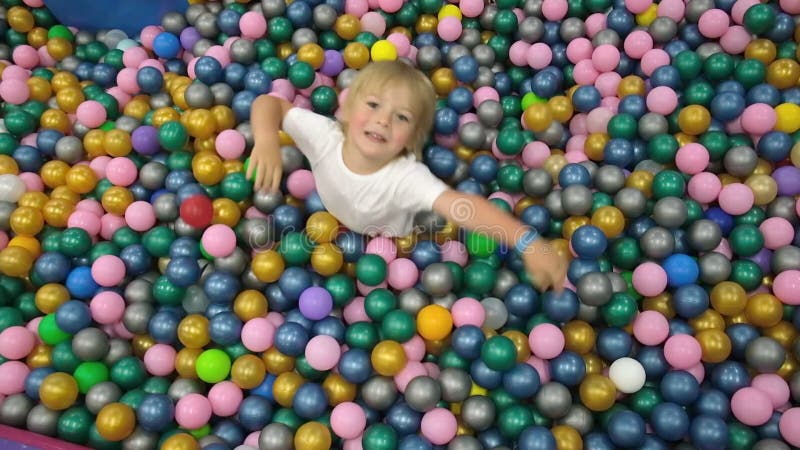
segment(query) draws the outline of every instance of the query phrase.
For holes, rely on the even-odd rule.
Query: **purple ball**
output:
[[[325,289],[321,287],[309,287],[302,292],[299,299],[299,310],[303,316],[310,320],[321,320],[329,315],[333,306],[333,300],[331,294]]]
[[[181,45],[185,50],[190,51],[192,50],[197,41],[199,41],[202,37],[198,30],[194,27],[187,27],[181,31],[180,36],[180,41]]]
[[[135,129],[131,135],[132,148],[142,155],[152,155],[158,152],[161,149],[158,137],[158,131],[154,126],[144,125]]]
[[[752,256],[748,258],[750,260],[756,263],[765,275],[772,272],[771,266],[772,251],[766,248],[762,248],[759,252]]]
[[[343,57],[340,52],[333,50],[326,50],[324,53],[324,60],[323,64],[320,68],[320,72],[329,77],[333,77],[339,74],[344,68],[344,62]]]
[[[794,196],[800,194],[800,168],[792,166],[784,166],[775,170],[772,175],[773,179],[776,181],[778,188],[778,195],[783,196]]]

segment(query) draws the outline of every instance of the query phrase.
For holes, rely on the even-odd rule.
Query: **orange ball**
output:
[[[312,42],[301,45],[297,52],[297,60],[310,64],[315,70],[320,68],[324,61],[324,49],[316,43],[310,43]]]
[[[424,339],[431,340],[441,340],[447,337],[451,332],[453,325],[453,320],[449,311],[440,305],[432,304],[421,309],[417,315],[417,329],[419,333]]]

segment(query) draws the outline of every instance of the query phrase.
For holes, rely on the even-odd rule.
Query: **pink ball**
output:
[[[702,383],[704,379],[705,375],[705,367],[702,362],[698,362],[698,363],[691,367],[685,370],[690,374],[696,379],[698,383]]]
[[[97,284],[104,287],[110,287],[118,285],[124,279],[126,272],[125,264],[119,257],[112,255],[103,255],[95,260],[91,268],[92,276]]]
[[[26,190],[30,192],[34,191],[37,192],[44,192],[44,184],[39,175],[31,172],[23,172],[18,175],[19,179],[22,180],[26,187]]]
[[[591,59],[584,59],[575,64],[573,72],[573,77],[576,83],[580,85],[593,85],[599,74],[592,63]]]
[[[28,6],[36,8],[44,6],[44,1],[42,0],[23,0],[24,3]]]
[[[568,11],[568,4],[566,0],[544,0],[541,6],[542,12],[546,19],[550,21],[558,21],[564,18]]]
[[[757,135],[762,135],[770,131],[772,131],[777,121],[777,115],[774,109],[766,103],[755,103],[745,108],[741,116],[742,122],[742,127],[746,132]]]
[[[211,405],[212,410],[215,415],[222,417],[228,417],[236,414],[243,399],[243,394],[241,388],[232,381],[223,381],[213,385],[208,392],[208,399]]]
[[[513,43],[509,49],[509,59],[513,65],[520,67],[527,65],[527,53],[532,44],[520,40]]]
[[[244,136],[239,132],[232,129],[224,130],[218,134],[215,140],[215,144],[217,152],[222,158],[233,160],[239,158],[244,152],[246,144]]]
[[[659,86],[653,89],[647,94],[646,101],[648,109],[652,112],[663,115],[668,115],[674,111],[678,104],[678,97],[674,90],[666,86]]]
[[[432,443],[436,445],[443,445],[448,443],[455,437],[458,425],[455,416],[449,410],[442,408],[434,408],[424,414],[421,423],[421,433]]]
[[[360,18],[361,27],[362,31],[370,32],[377,36],[383,36],[386,30],[386,21],[377,11],[369,11]]]
[[[450,240],[441,245],[442,262],[453,262],[461,266],[465,266],[468,260],[468,253],[464,244],[459,241],[454,240]]]
[[[378,0],[378,4],[381,10],[391,14],[398,11],[402,8],[403,2],[402,0]]]
[[[650,297],[655,296],[663,292],[667,285],[667,275],[663,268],[657,264],[652,262],[644,262],[636,267],[633,272],[632,282],[636,291],[645,296]]]
[[[175,418],[178,424],[182,427],[190,430],[199,428],[207,424],[211,417],[212,413],[212,406],[208,398],[200,394],[192,393],[179,399],[175,407]]]
[[[25,381],[31,371],[24,362],[18,361],[7,361],[7,362],[0,364],[0,395],[12,395],[20,393],[24,391]]]
[[[9,103],[17,105],[21,104],[28,100],[30,90],[27,84],[24,80],[16,79],[11,79],[0,82],[0,98]]]
[[[790,389],[788,384],[783,378],[776,374],[759,374],[752,379],[751,386],[754,388],[764,393],[769,399],[773,408],[777,409],[785,405],[790,400]]]
[[[408,56],[410,50],[411,44],[409,38],[403,34],[398,32],[389,34],[387,38],[395,47],[397,49],[398,55],[403,56]],[[402,2],[402,0],[386,0],[391,2],[398,1]]]
[[[795,407],[787,410],[781,416],[779,423],[779,428],[781,435],[787,443],[795,447],[800,446],[800,407]]]
[[[365,253],[378,255],[388,264],[394,261],[397,257],[397,247],[393,240],[382,236],[374,237],[366,244]]]
[[[266,318],[259,317],[248,320],[242,327],[241,336],[243,345],[249,350],[255,352],[264,352],[272,346],[275,332],[275,326]]]
[[[172,346],[164,344],[155,344],[147,350],[144,356],[144,363],[149,373],[155,376],[167,376],[173,372],[175,359],[177,352]]]
[[[132,95],[139,93],[140,89],[137,80],[137,75],[138,71],[134,68],[126,67],[119,71],[116,78],[117,84],[120,89],[127,94]]]
[[[702,355],[702,350],[700,345],[693,336],[685,334],[677,334],[668,338],[664,344],[664,354],[665,358],[670,365],[676,369],[681,370],[686,370],[694,366],[700,362]]]
[[[15,79],[25,81],[29,79],[32,73],[28,70],[19,66],[13,65],[9,65],[4,69],[0,75],[0,80],[5,81]]]
[[[522,156],[523,163],[530,168],[541,168],[545,161],[550,155],[549,147],[544,143],[540,141],[534,141],[527,144],[523,147]]]
[[[612,71],[600,74],[595,81],[595,86],[603,98],[613,98],[617,100],[619,99],[616,97],[619,84],[622,78],[618,73]]]
[[[128,48],[123,51],[123,63],[127,68],[131,68],[136,69],[144,61],[149,58],[146,50],[142,47],[137,46]]]
[[[300,169],[292,172],[286,179],[286,184],[290,194],[299,199],[305,199],[316,189],[314,177],[310,170],[304,169]]]
[[[623,45],[623,49],[628,56],[634,59],[641,59],[647,52],[653,48],[654,42],[652,36],[644,30],[633,30],[625,39]]]
[[[337,341],[333,337],[326,335],[318,335],[309,340],[305,348],[305,356],[309,365],[316,370],[324,371],[329,370],[336,366],[341,355],[341,349]]]
[[[532,353],[539,358],[546,359],[552,359],[561,354],[564,349],[565,343],[565,339],[563,334],[557,326],[547,323],[535,326],[531,331],[528,340]]]
[[[153,43],[157,35],[164,31],[160,26],[153,25],[149,25],[144,27],[140,33],[140,40],[143,46],[148,49],[152,49]]]
[[[740,215],[745,213],[751,209],[754,203],[754,195],[751,189],[746,185],[742,183],[732,183],[723,187],[718,198],[719,204],[722,209],[729,214],[736,215]]]
[[[730,19],[727,13],[723,10],[714,8],[706,11],[700,16],[698,23],[698,28],[701,34],[705,37],[715,39],[723,36],[730,26]]]
[[[101,103],[93,100],[88,100],[81,103],[76,110],[76,115],[79,122],[89,128],[97,128],[105,122],[107,118],[107,112]]]
[[[488,86],[482,86],[474,91],[473,96],[473,106],[476,108],[485,101],[490,100],[499,101],[500,99],[499,93],[493,88]]]
[[[762,3],[758,0],[737,0],[732,6],[730,15],[734,22],[741,25],[743,23],[745,14],[748,9],[753,6]]]
[[[625,0],[625,6],[631,13],[638,14],[645,12],[649,8],[652,3],[652,0]]]
[[[534,356],[529,357],[525,363],[529,365],[535,369],[539,375],[541,383],[546,383],[550,381],[551,377],[549,366],[549,362],[541,359]]]
[[[696,143],[689,143],[678,149],[675,157],[676,165],[682,172],[693,175],[702,172],[707,166],[710,160],[710,156],[707,149],[703,145]]]
[[[125,220],[129,227],[136,231],[146,231],[150,229],[155,225],[156,221],[155,213],[152,204],[145,201],[136,201],[129,205],[125,212]]]
[[[593,46],[590,40],[582,37],[570,41],[567,45],[567,49],[566,53],[569,60],[574,64],[576,64],[583,60],[590,59],[593,52]]]
[[[607,133],[607,126],[610,120],[615,115],[612,111],[603,107],[598,107],[589,112],[587,116],[587,130],[591,133]]]
[[[688,181],[687,190],[691,198],[701,203],[710,203],[716,200],[722,188],[721,182],[715,174],[708,172],[702,172],[695,175]]]
[[[33,332],[22,326],[11,326],[0,332],[0,355],[7,359],[17,360],[25,358],[33,349],[36,344],[36,337]]]
[[[779,4],[782,11],[788,14],[793,14],[795,15],[800,14],[800,4],[792,0],[779,0]]]
[[[76,210],[80,210],[82,211],[89,212],[98,217],[102,216],[106,213],[101,203],[93,199],[88,198],[86,199],[80,200],[76,206]]]
[[[455,326],[459,327],[467,325],[472,325],[477,327],[481,327],[485,320],[485,310],[480,302],[474,298],[464,297],[454,302],[451,308],[451,315]]]
[[[221,258],[231,255],[236,247],[236,236],[234,231],[226,225],[222,224],[215,224],[208,227],[204,232],[201,238],[201,242],[206,252],[212,256]]]
[[[592,13],[584,22],[585,27],[588,38],[594,38],[595,35],[606,28],[607,20],[606,15],[602,13]]]
[[[765,248],[772,250],[791,244],[794,239],[794,229],[791,223],[783,217],[770,217],[762,222],[759,228],[764,237],[764,244]]]
[[[393,289],[400,290],[408,289],[416,284],[419,276],[419,272],[417,266],[410,259],[404,258],[398,258],[388,264],[387,282]]]
[[[644,74],[650,76],[657,68],[671,64],[670,63],[670,55],[661,49],[654,48],[648,51],[642,56],[640,65]]]
[[[101,226],[99,217],[91,212],[77,209],[70,214],[68,221],[68,227],[75,227],[83,229],[92,236],[96,236],[100,231]]]
[[[534,69],[540,70],[550,65],[552,61],[552,51],[549,46],[541,42],[537,42],[528,47],[525,56],[527,64]]]
[[[594,49],[591,59],[594,66],[599,72],[610,72],[615,70],[620,60],[620,53],[616,46],[609,44],[602,44]]]
[[[775,296],[785,304],[790,305],[800,305],[800,270],[787,270],[778,274],[773,281],[773,292]]]
[[[204,56],[209,56],[214,58],[219,61],[223,68],[227,67],[231,62],[229,51],[223,46],[219,45],[215,45],[208,49]]]
[[[93,320],[103,325],[110,324],[120,321],[123,317],[125,309],[125,300],[121,295],[113,291],[102,291],[94,296],[90,303],[90,309]]]
[[[456,40],[461,36],[462,30],[462,26],[461,22],[458,18],[451,16],[447,16],[439,21],[437,28],[437,32],[441,39],[447,42],[452,42]]]
[[[0,231],[0,250],[4,249],[7,247],[9,240],[8,234],[4,231]]]
[[[394,382],[399,392],[404,393],[408,384],[416,377],[424,376],[428,376],[428,372],[425,365],[418,361],[409,361],[399,373],[394,376]]]
[[[32,69],[40,64],[40,59],[38,51],[33,47],[29,45],[19,45],[12,51],[12,59],[14,63],[26,69]]]
[[[652,346],[661,344],[669,335],[669,321],[659,312],[650,310],[640,312],[636,317],[633,323],[633,329],[634,337],[641,343],[645,345]]]
[[[461,0],[458,4],[462,12],[462,14],[466,17],[472,18],[480,16],[484,9],[485,4],[483,0]]]
[[[137,168],[133,161],[128,158],[122,157],[117,157],[108,162],[106,166],[106,177],[112,183],[117,186],[129,186],[136,181],[138,174]]]
[[[661,17],[668,17],[674,20],[675,22],[680,23],[684,17],[685,9],[685,5],[683,0],[662,0],[658,6],[658,15]]]
[[[105,178],[106,169],[109,163],[112,159],[111,157],[104,155],[93,158],[90,162],[89,165],[92,169],[98,178]]]
[[[113,214],[107,213],[101,217],[101,228],[100,235],[103,239],[107,240],[111,240],[115,232],[126,225],[125,219],[119,216]]]
[[[249,11],[241,16],[239,23],[239,27],[244,38],[251,39],[258,39],[264,36],[267,30],[267,23],[263,14],[253,11]]]
[[[753,426],[758,426],[762,425],[768,421],[772,415],[773,409],[772,403],[765,393],[753,387],[745,387],[735,392],[731,398],[731,409],[734,416],[741,422],[746,425]]]
[[[357,403],[351,402],[343,402],[336,405],[331,412],[330,420],[331,428],[336,435],[344,439],[354,439],[360,436],[363,432],[366,426],[366,415],[361,407]]]
[[[354,323],[361,321],[371,322],[371,320],[366,313],[364,303],[364,297],[360,296],[354,299],[344,307],[343,313],[343,317],[348,325]]]
[[[367,0],[346,0],[345,5],[345,13],[349,14],[359,18],[365,13],[369,10],[369,4]]]
[[[405,342],[401,344],[404,350],[409,361],[422,361],[426,353],[425,342],[419,335],[415,334],[412,338]]]

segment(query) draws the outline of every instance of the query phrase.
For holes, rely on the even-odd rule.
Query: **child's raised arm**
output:
[[[255,174],[254,191],[267,187],[273,192],[279,190],[282,173],[282,163],[280,149],[279,133],[284,116],[294,106],[287,101],[278,97],[269,95],[261,95],[253,102],[251,112],[251,124],[254,140],[254,146],[250,156],[249,166],[246,176],[249,180]]]
[[[471,231],[484,234],[503,244],[520,252],[527,271],[541,291],[551,287],[557,292],[562,292],[568,264],[543,237],[537,237],[534,230],[528,227],[511,215],[501,210],[485,198],[449,189],[442,193],[434,203],[433,209],[455,224]]]

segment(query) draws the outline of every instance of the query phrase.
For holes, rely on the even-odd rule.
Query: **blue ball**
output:
[[[664,49],[673,59],[682,52],[691,49],[688,43],[682,40],[676,39],[665,44]]]
[[[448,135],[454,133],[458,130],[459,120],[459,115],[452,107],[444,107],[436,110],[434,117],[434,132],[438,134]]]
[[[119,256],[125,265],[127,274],[131,276],[137,276],[146,273],[152,266],[152,257],[143,245],[139,244],[132,244],[122,249]]]
[[[700,415],[693,419],[690,426],[690,434],[692,443],[700,450],[706,450],[721,449],[726,447],[728,442],[728,428],[726,423],[722,419],[712,416]]]
[[[310,215],[316,212],[320,212],[327,211],[317,191],[315,190],[310,193],[306,198],[304,204],[306,212]]]
[[[100,63],[93,67],[92,74],[92,81],[103,88],[108,88],[115,85],[118,72],[116,68],[108,64]]]
[[[487,155],[479,155],[472,160],[469,167],[469,175],[479,182],[485,184],[487,184],[495,180],[499,166],[498,162],[494,157]]]
[[[302,230],[304,227],[304,217],[302,211],[298,208],[288,205],[280,205],[273,211],[272,215],[274,222],[276,232],[282,235],[287,232],[294,232]]]
[[[144,430],[154,432],[159,432],[169,427],[174,417],[174,405],[170,397],[164,394],[158,394],[152,393],[146,395],[136,409],[137,422]]]
[[[714,222],[719,226],[722,232],[723,236],[727,236],[731,231],[735,224],[732,216],[728,214],[718,207],[709,207],[704,213],[705,218]]]
[[[549,98],[557,94],[561,88],[562,80],[556,75],[551,72],[540,71],[532,77],[531,84],[530,83],[531,91],[540,98]]]
[[[209,335],[212,341],[222,346],[227,346],[232,345],[240,341],[241,331],[243,324],[236,314],[232,312],[222,312],[210,318],[209,325]]]
[[[291,301],[296,303],[299,299],[301,294],[312,285],[312,281],[309,271],[301,267],[289,267],[284,270],[278,281],[278,285],[286,298]]]
[[[709,294],[702,286],[695,284],[687,284],[675,290],[672,297],[672,303],[677,314],[684,319],[691,319],[698,316],[707,310],[709,306]]]
[[[197,60],[194,68],[196,79],[210,86],[223,80],[223,69],[221,63],[216,58],[208,56],[202,56]]]
[[[425,161],[432,173],[438,177],[444,179],[446,179],[454,175],[459,163],[459,160],[451,150],[438,146],[431,146],[426,154],[426,158]]]
[[[610,419],[607,426],[607,430],[609,437],[613,443],[620,447],[627,448],[639,447],[643,444],[645,436],[645,422],[640,415],[632,411],[623,410],[613,415]]]
[[[90,267],[84,266],[73,268],[67,277],[65,284],[69,292],[74,298],[81,299],[87,299],[94,296],[100,286],[93,280]]]
[[[238,36],[240,33],[239,26],[239,22],[241,18],[241,14],[235,10],[229,9],[224,9],[218,14],[216,23],[221,32],[230,36]]]
[[[481,444],[484,448],[493,449],[502,446],[510,446],[509,442],[497,428],[490,428],[483,431],[478,434],[478,439]]]
[[[74,73],[80,81],[86,81],[91,79],[91,77],[94,65],[93,63],[86,61],[79,63],[77,67],[75,68]]]
[[[731,341],[731,355],[735,358],[741,360],[745,359],[745,352],[748,344],[760,336],[760,333],[757,328],[752,325],[744,323],[738,323],[726,327],[725,331]],[[800,311],[800,309],[795,309],[795,316],[798,316],[797,311]]]
[[[487,188],[482,184],[473,178],[467,178],[457,184],[455,190],[459,192],[470,194],[485,196],[487,195]]]
[[[782,413],[775,411],[772,415],[768,421],[768,422],[760,426],[756,429],[758,436],[763,439],[782,439],[782,436],[779,427],[780,420],[782,415]]]
[[[158,34],[153,41],[152,48],[155,54],[161,58],[168,59],[177,57],[179,52],[181,49],[181,43],[177,36],[169,32],[164,31]]]
[[[425,240],[417,243],[415,247],[412,250],[410,258],[415,264],[419,270],[424,270],[428,265],[441,262],[442,255],[441,254],[441,250],[438,244],[433,241]]]
[[[730,400],[728,396],[720,390],[711,388],[706,388],[702,390],[698,399],[693,406],[694,412],[697,414],[716,416],[724,420],[728,419],[730,415]]]
[[[452,65],[453,74],[458,81],[462,83],[469,84],[477,81],[479,65],[477,60],[472,55],[464,55],[455,60]]]
[[[637,95],[627,95],[621,99],[618,108],[619,114],[630,114],[637,120],[647,113],[647,109],[644,97]]]
[[[764,34],[766,38],[774,42],[783,42],[791,39],[795,30],[795,23],[793,17],[783,12],[777,12],[773,26]]]
[[[454,89],[448,94],[447,99],[448,105],[458,113],[460,114],[464,114],[470,111],[473,107],[473,95],[471,91],[465,87],[459,86]]]
[[[270,92],[272,84],[272,80],[269,75],[259,68],[259,69],[250,70],[245,76],[243,81],[244,83],[244,88],[249,91],[258,95]]]
[[[739,117],[744,110],[746,106],[745,100],[743,96],[734,92],[721,92],[714,96],[710,105],[710,111],[713,117],[720,121],[727,122]]]
[[[523,210],[520,216],[520,220],[527,225],[532,227],[537,230],[541,234],[545,234],[549,232],[551,223],[551,216],[549,210],[543,206],[539,205],[532,205]]]
[[[240,121],[250,120],[250,113],[253,103],[257,97],[257,95],[250,91],[245,90],[236,93],[233,98],[231,103],[231,107],[236,117]]]
[[[675,253],[666,258],[662,263],[662,265],[667,274],[669,286],[673,288],[684,286],[696,282],[699,276],[699,268],[695,259],[685,254]]]
[[[633,342],[630,334],[619,328],[611,327],[601,329],[597,335],[596,347],[599,356],[608,361],[612,361],[629,356],[632,350]]]
[[[198,282],[200,278],[201,272],[197,259],[186,257],[178,257],[170,260],[167,265],[164,274],[171,283],[176,286],[186,288]]]
[[[173,59],[168,59],[165,63],[165,68],[168,72],[178,74],[176,75],[186,76],[188,73],[188,66],[183,60],[175,58],[171,58]]]
[[[535,289],[529,284],[524,284],[520,283],[513,286],[508,290],[503,298],[503,300],[509,313],[526,318],[539,312],[540,306],[539,296]]]
[[[191,171],[187,170],[176,170],[174,171],[170,171],[165,179],[164,186],[166,190],[173,193],[177,193],[180,188],[188,184],[193,183],[196,181]]]
[[[311,331],[314,322],[307,318],[302,314],[298,308],[295,308],[285,313],[285,321],[297,323],[304,327],[307,331]]]
[[[211,434],[220,438],[228,444],[235,447],[243,443],[246,436],[245,432],[240,425],[236,421],[229,419],[224,419],[213,425]]]
[[[607,14],[606,26],[610,29],[616,31],[620,36],[624,36],[631,32],[635,28],[636,24],[634,16],[624,8],[614,8]]]
[[[587,113],[600,106],[600,104],[602,97],[598,89],[593,86],[585,85],[586,86],[581,86],[574,91],[572,99],[575,110],[580,112]]]
[[[209,197],[201,184],[193,182],[189,182],[182,185],[176,190],[176,200],[178,204],[181,204],[191,197],[196,196],[202,196]]]
[[[224,69],[223,77],[223,81],[236,91],[240,91],[244,89],[244,78],[249,73],[247,68],[242,64],[237,62],[233,62]]]
[[[539,389],[541,385],[541,381],[538,372],[531,365],[524,363],[518,363],[502,375],[502,384],[504,389],[513,397],[520,399],[533,397]]]
[[[33,272],[42,283],[62,283],[67,277],[71,270],[71,263],[68,257],[60,253],[54,252],[45,252],[34,262]]]
[[[542,299],[542,310],[549,319],[555,322],[567,322],[574,319],[577,315],[580,307],[580,303],[576,294],[571,289],[564,289],[559,295],[553,291],[548,291],[543,294]]]
[[[638,353],[635,358],[643,367],[645,371],[647,380],[659,380],[670,368],[669,364],[664,356],[662,347],[656,346],[644,346],[640,348]]]
[[[500,96],[506,96],[510,94],[512,90],[512,83],[511,79],[508,75],[503,72],[498,73],[494,74],[493,86]]]
[[[572,185],[580,185],[590,187],[592,183],[592,177],[587,168],[580,164],[574,163],[570,163],[563,167],[559,173],[558,177],[558,181],[562,188]]]
[[[685,41],[690,48],[695,49],[699,46],[705,41],[705,37],[700,33],[699,28],[696,24],[686,24],[680,28],[679,32],[679,36],[681,40]]]
[[[451,336],[451,345],[454,352],[458,355],[468,360],[473,360],[480,357],[481,348],[485,340],[485,336],[479,327],[472,325],[464,325],[455,329]]]
[[[15,149],[11,155],[18,165],[20,171],[38,173],[44,163],[44,159],[41,153],[37,148],[27,145],[20,145]]]
[[[340,375],[351,383],[357,384],[361,384],[367,381],[371,375],[372,367],[369,353],[364,350],[356,348],[351,348],[343,353],[337,365]]]
[[[366,238],[361,234],[351,231],[345,231],[337,236],[334,241],[337,247],[342,250],[343,257],[346,262],[357,262],[360,257],[365,253],[366,245]]]
[[[344,341],[345,335],[346,327],[342,320],[334,316],[329,316],[313,323],[312,328],[312,332],[315,336],[322,335],[326,335],[332,337],[341,343]]]
[[[291,21],[295,28],[301,28],[310,26],[312,24],[313,14],[312,8],[306,2],[291,2],[286,9],[285,16]]]
[[[669,65],[665,65],[655,69],[652,74],[650,80],[653,87],[666,86],[676,90],[680,90],[683,84],[678,70],[676,67]]]
[[[601,229],[593,225],[586,225],[578,228],[572,235],[571,240],[572,246],[579,258],[594,259],[598,258],[603,255],[607,248],[608,240]]]
[[[259,431],[272,421],[273,410],[272,403],[266,398],[258,396],[250,395],[241,402],[238,413],[238,419],[240,424],[248,431]]]
[[[92,321],[91,311],[87,303],[76,300],[69,300],[58,307],[55,313],[55,320],[58,327],[63,331],[70,334],[74,334],[81,330],[90,326]]]
[[[414,434],[412,435],[408,435],[403,437],[398,444],[397,450],[433,450],[436,448],[428,440],[421,436]]]
[[[586,375],[586,369],[585,362],[581,356],[574,352],[568,350],[563,352],[558,356],[550,361],[550,369],[552,380],[571,387],[579,385]]]
[[[55,155],[55,150],[57,142],[65,136],[60,131],[52,129],[41,129],[38,133],[36,139],[36,146],[43,155],[50,156]]]
[[[619,138],[610,139],[603,150],[603,156],[605,163],[623,168],[628,168],[635,160],[634,147],[630,140]]]
[[[791,103],[800,104],[800,87],[795,87],[783,90],[781,94],[782,96],[782,103]]]
[[[492,390],[501,386],[503,379],[503,372],[497,371],[490,368],[486,365],[484,361],[480,359],[475,359],[470,366],[470,375],[476,384],[486,389]]]
[[[616,447],[607,434],[598,431],[594,431],[584,436],[584,448],[588,449],[597,450],[616,450]]]
[[[147,201],[151,197],[152,193],[149,189],[146,188],[138,181],[128,187],[129,191],[131,192],[133,196],[136,201]]]
[[[694,330],[688,322],[680,318],[675,317],[669,320],[669,336],[680,334],[693,334]]]
[[[569,262],[567,277],[572,284],[576,285],[582,276],[588,273],[601,271],[600,265],[598,259],[588,259],[576,258]],[[590,225],[586,225],[585,227]]]
[[[699,397],[699,383],[695,377],[688,372],[679,370],[674,370],[666,373],[661,380],[660,389],[663,399],[668,402],[673,402],[683,406],[687,406],[693,403]]]
[[[779,131],[772,131],[763,135],[758,142],[756,149],[761,157],[773,163],[780,162],[788,157],[794,144],[793,139],[787,133]]]
[[[277,283],[271,283],[265,289],[265,294],[268,299],[269,310],[279,312],[286,312],[297,306],[297,300],[293,301],[287,298]]]
[[[555,438],[550,430],[544,427],[534,425],[524,429],[518,438],[518,450],[556,450],[557,446]]]
[[[717,365],[712,369],[710,378],[713,386],[728,395],[732,395],[738,390],[750,385],[751,379],[746,367],[741,363],[736,361],[728,360]]]
[[[326,412],[328,400],[326,394],[321,385],[316,383],[308,382],[299,387],[294,395],[292,407],[299,417],[306,419],[316,419],[322,416]]]
[[[139,69],[136,76],[137,83],[141,90],[143,92],[147,94],[155,94],[160,92],[164,83],[163,75],[156,67],[146,66]]]
[[[557,43],[563,42],[560,36],[560,30],[559,23],[549,21],[544,22],[544,32],[541,40],[545,43],[551,46]]]
[[[753,87],[747,92],[746,99],[748,106],[757,103],[765,103],[774,108],[776,106],[781,103],[781,95],[779,90],[775,87],[767,83],[763,83]]]
[[[195,259],[195,260],[200,258],[201,254],[198,241],[190,237],[184,236],[178,238],[170,245],[169,252],[169,257],[173,259],[183,257]]]
[[[153,339],[158,343],[173,344],[177,342],[177,330],[181,317],[173,310],[162,308],[153,315],[148,323],[148,332]]]
[[[672,449],[667,444],[660,439],[647,433],[644,438],[643,444],[639,448],[639,450],[667,450]]]
[[[214,303],[230,304],[235,298],[241,290],[241,284],[238,278],[232,274],[225,271],[215,271],[210,273],[204,282],[203,287],[204,292],[209,300]]]
[[[37,401],[40,399],[39,393],[39,389],[44,379],[49,375],[57,371],[51,367],[40,367],[34,369],[29,372],[24,381],[25,394],[32,400]]]
[[[262,397],[270,401],[274,401],[273,388],[274,383],[276,379],[276,375],[271,374],[267,374],[266,376],[260,385],[250,390],[250,394],[253,395]]]
[[[296,357],[302,355],[309,340],[309,333],[302,325],[292,322],[285,322],[277,328],[274,340],[275,348],[285,355]]]
[[[690,420],[689,415],[683,407],[677,404],[669,402],[665,402],[657,405],[653,410],[650,417],[650,423],[657,436],[664,440],[673,442],[682,440],[687,434],[689,430]]]
[[[386,414],[386,424],[390,425],[395,430],[399,436],[404,436],[414,434],[419,432],[422,417],[422,413],[413,409],[405,402],[399,401],[390,407]]]

